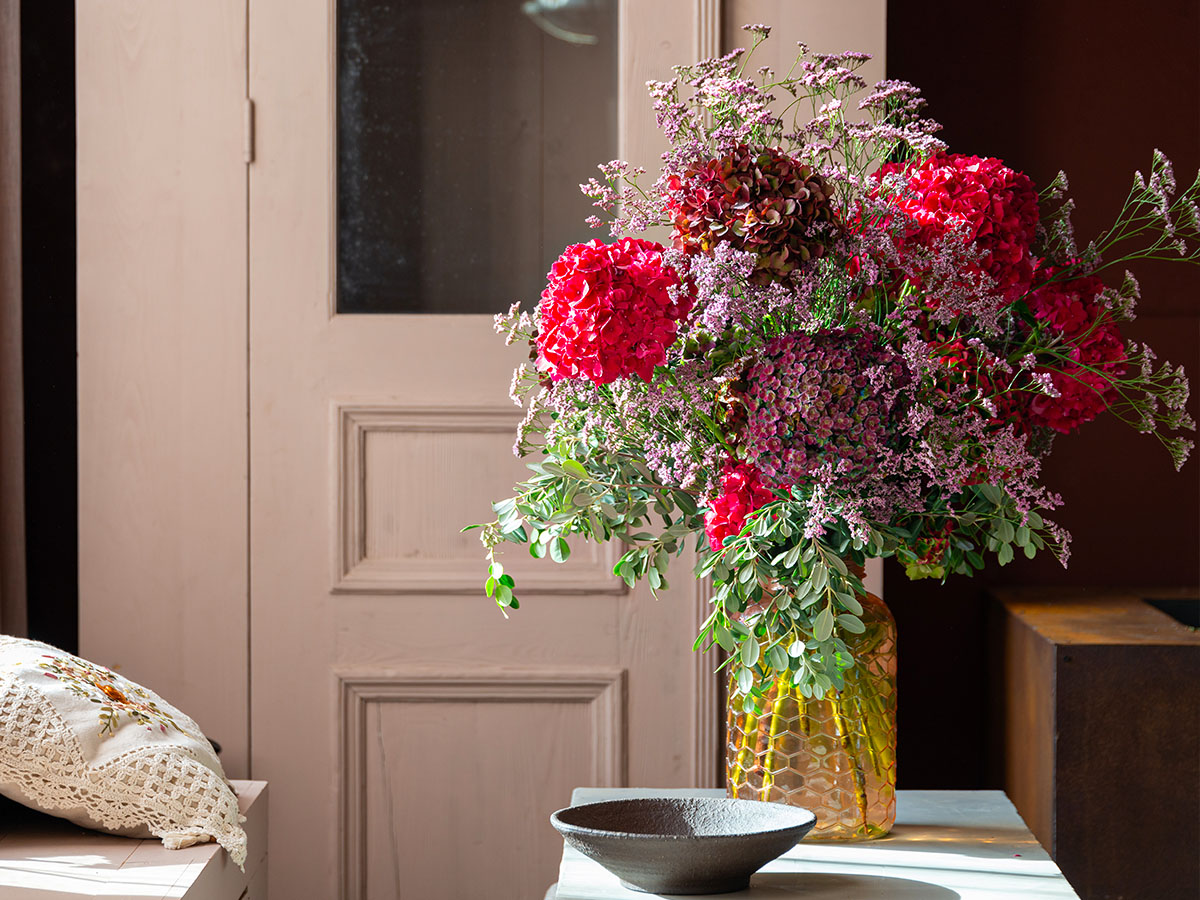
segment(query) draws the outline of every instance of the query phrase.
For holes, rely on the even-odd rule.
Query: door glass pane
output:
[[[594,211],[577,186],[596,174],[595,165],[616,157],[617,75],[616,0],[339,0],[337,7],[337,312],[342,313],[494,313],[519,300],[536,302],[548,269],[564,245],[604,235],[583,223]]]

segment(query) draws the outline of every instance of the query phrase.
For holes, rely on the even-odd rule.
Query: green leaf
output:
[[[512,589],[515,585],[514,579],[508,574],[502,574],[497,580],[498,583]]]
[[[740,691],[747,695],[747,701],[753,700],[752,696],[750,692],[753,687],[754,681],[753,673],[750,669],[744,668],[739,668],[736,677]]]
[[[1000,519],[995,523],[994,530],[995,534],[1002,543],[1011,543],[1015,537],[1015,530],[1011,522],[1005,519]]]
[[[813,568],[810,580],[813,593],[818,593],[824,590],[828,583],[828,570],[823,562],[818,562]]]
[[[565,562],[569,558],[571,551],[568,543],[563,537],[559,536],[554,538],[550,543],[549,548],[549,553],[552,560],[557,563]]]
[[[494,594],[497,584],[497,580],[493,577],[489,576],[485,582],[485,590],[487,597],[492,598]]]
[[[750,636],[743,644],[740,653],[740,657],[744,666],[751,667],[757,663],[760,655],[760,647],[758,641],[754,638]]]
[[[529,548],[529,552],[532,557],[539,559],[544,558],[546,551],[546,544],[538,540],[530,541]]]
[[[771,647],[768,651],[767,657],[769,662],[774,669],[785,672],[788,668],[788,656],[780,645],[776,644]]]
[[[585,467],[580,463],[572,459],[565,459],[562,465],[564,470],[569,474],[581,479],[588,480],[590,477]]]
[[[1011,544],[1003,543],[997,552],[998,560],[1001,566],[1006,565],[1013,560],[1014,554]]]
[[[698,510],[697,504],[692,496],[685,491],[675,490],[672,495],[678,508],[688,516],[692,516],[696,514]]]
[[[1017,527],[1015,533],[1015,542],[1018,546],[1025,547],[1030,543],[1030,529],[1026,526],[1022,525]]]
[[[1029,526],[1034,529],[1041,529],[1044,524],[1042,517],[1035,511],[1030,511],[1027,516],[1027,521]]]
[[[856,616],[862,615],[863,609],[861,604],[853,594],[849,593],[839,593],[838,596],[840,602],[844,609],[848,612]]]
[[[806,646],[805,641],[797,639],[790,644],[787,650],[787,653],[794,658],[798,658],[802,656]]]
[[[524,526],[519,526],[514,530],[504,532],[502,536],[507,541],[515,543],[525,543],[528,539],[527,533]]]
[[[647,577],[651,587],[654,590],[658,590],[662,583],[661,576],[657,568],[650,567],[647,573]]]
[[[1037,549],[1033,543],[1026,543],[1023,548],[1023,552],[1028,559],[1032,559],[1036,557]]]
[[[794,568],[799,561],[802,545],[796,544],[789,549],[782,560],[783,567],[790,570]]]
[[[835,619],[832,611],[830,607],[826,606],[818,614],[814,621],[813,629],[814,637],[817,641],[823,641],[828,640],[832,633]]]
[[[598,540],[604,540],[604,530],[600,518],[596,513],[594,509],[590,508],[587,511],[587,518],[590,532],[592,536]]]
[[[736,646],[736,643],[732,635],[723,624],[717,623],[714,628],[715,639],[720,647],[727,652],[733,652]]]
[[[837,622],[844,630],[853,634],[861,634],[866,630],[863,622],[856,615],[842,614],[836,617]]]

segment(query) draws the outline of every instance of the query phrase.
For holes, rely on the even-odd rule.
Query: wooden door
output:
[[[539,899],[556,874],[561,844],[546,820],[577,785],[708,784],[715,778],[715,711],[704,667],[689,651],[703,598],[683,571],[657,603],[641,590],[629,594],[612,574],[613,547],[580,546],[563,567],[511,553],[510,568],[525,586],[525,606],[508,621],[482,594],[480,545],[461,526],[490,518],[489,501],[505,497],[525,469],[510,453],[519,412],[506,397],[511,371],[522,355],[493,333],[490,315],[439,313],[455,306],[499,312],[516,299],[536,302],[537,282],[564,243],[557,201],[548,187],[573,134],[554,133],[554,105],[603,122],[609,104],[614,135],[569,176],[573,187],[613,155],[652,165],[660,149],[644,82],[669,75],[669,65],[716,48],[718,23],[710,16],[701,48],[699,4],[686,0],[610,3],[616,27],[582,48],[612,53],[612,90],[607,98],[552,68],[574,41],[540,29],[515,1],[485,0],[375,4],[297,0],[255,0],[250,7],[250,94],[256,105],[256,156],[250,174],[251,772],[272,782],[270,892],[275,897]],[[406,173],[392,185],[341,169],[346,152],[371,127],[403,132],[388,162]],[[390,196],[374,221],[403,236],[382,255],[382,279],[358,266],[378,237],[356,211],[378,190]],[[526,152],[504,156],[504,145],[531,130],[547,133]],[[454,199],[464,176],[486,195],[471,209]],[[396,117],[383,126],[356,108],[362,102]],[[376,85],[362,71],[371,66],[396,67]],[[371,166],[372,151],[359,149],[353,165]],[[537,53],[532,77],[514,71]],[[338,18],[366,6],[363,23]],[[427,43],[413,47],[408,31],[426,33]],[[394,305],[433,312],[379,312]]]

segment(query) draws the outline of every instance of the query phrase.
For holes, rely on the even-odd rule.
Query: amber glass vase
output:
[[[804,698],[785,677],[763,685],[763,697],[747,712],[736,683],[731,681],[728,694],[727,788],[730,797],[781,802],[808,808],[817,815],[817,823],[807,840],[862,840],[885,836],[895,821],[896,747],[896,659],[894,619],[882,600],[870,593],[859,596],[866,628],[863,634],[845,636],[857,663],[845,676],[845,687],[820,698]]]

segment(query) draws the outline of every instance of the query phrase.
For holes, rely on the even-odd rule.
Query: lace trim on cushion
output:
[[[0,699],[0,781],[17,784],[26,795],[44,809],[80,808],[106,829],[146,828],[172,850],[215,839],[243,869],[248,849],[236,797],[228,784],[185,747],[146,746],[125,753],[95,768],[87,765],[74,732],[45,698],[20,682],[8,682]]]

